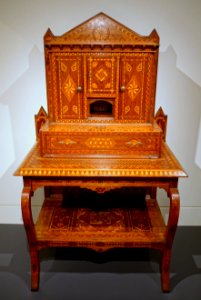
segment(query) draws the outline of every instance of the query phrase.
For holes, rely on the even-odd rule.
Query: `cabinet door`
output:
[[[115,98],[117,94],[117,78],[118,74],[117,70],[118,66],[118,62],[117,55],[113,54],[98,53],[94,53],[87,56],[87,87],[86,96],[89,98]]]
[[[52,92],[53,96],[52,98],[53,106],[52,104],[53,109],[54,121],[64,121],[68,119],[79,119],[82,117],[83,103],[82,104],[83,98],[82,60],[82,56],[78,54],[62,53],[53,54],[52,61],[52,77],[53,87]]]
[[[151,119],[152,112],[154,100],[153,88],[155,81],[153,74],[153,58],[152,54],[146,53],[135,53],[133,54],[126,54],[121,57],[120,68],[121,75],[120,76],[120,109],[119,111],[120,115],[120,119],[124,119],[131,120],[138,123],[150,123]]]

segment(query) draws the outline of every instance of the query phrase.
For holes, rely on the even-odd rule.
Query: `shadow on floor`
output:
[[[22,225],[0,225],[0,232],[1,241],[0,246],[0,292],[2,300],[21,299],[41,299],[45,300],[80,299],[86,300],[95,299],[118,299],[155,300],[159,299],[194,300],[201,299],[201,227],[179,227],[177,231],[172,253],[171,268],[171,292],[168,294],[162,294],[160,284],[160,253],[156,251],[144,249],[126,249],[112,250],[102,253],[97,253],[91,250],[83,249],[45,249],[40,252],[41,265],[40,288],[38,292],[30,292],[30,265],[28,248],[24,229]]]

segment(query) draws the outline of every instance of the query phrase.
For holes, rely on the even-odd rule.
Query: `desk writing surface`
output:
[[[78,156],[74,157],[70,156],[66,157],[40,157],[39,145],[36,143],[18,169],[15,173],[16,176],[53,176],[60,177],[64,176],[83,177],[90,177],[94,176],[99,177],[164,177],[186,177],[187,175],[165,142],[162,145],[162,152],[160,158],[141,159],[110,156],[102,156],[104,157],[94,156],[89,157],[87,156]]]

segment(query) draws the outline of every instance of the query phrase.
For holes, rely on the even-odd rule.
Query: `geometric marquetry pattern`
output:
[[[22,164],[16,172],[15,175],[20,176],[76,176],[108,176],[143,177],[158,177],[156,176],[165,177],[185,177],[186,175],[181,166],[167,146],[166,144],[162,144],[162,149],[161,158],[151,159],[118,159],[100,158],[92,159],[88,158],[82,159],[77,158],[73,159],[72,157],[68,158],[42,158],[40,155],[40,150],[38,144],[33,148],[29,154],[26,161]]]
[[[136,76],[133,76],[128,84],[127,88],[128,90],[128,94],[130,97],[133,102],[136,96],[137,96],[141,89],[138,83],[136,78],[134,77]]]
[[[69,74],[63,84],[62,89],[63,92],[69,102],[71,101],[75,93],[76,87],[76,85],[74,81],[70,75]]]
[[[93,235],[95,233],[104,231],[106,233],[112,235],[115,233],[125,233],[130,231],[143,230],[150,230],[149,217],[147,212],[145,209],[143,215],[140,209],[128,209],[116,208],[103,210],[93,210],[82,207],[77,209],[71,208],[61,208],[55,209],[52,217],[52,221],[49,228],[56,230],[60,230],[60,229],[72,231],[81,231],[86,232]]]
[[[121,77],[120,81],[124,84],[124,90],[120,94],[121,98],[122,112],[121,112],[123,119],[131,119],[137,122],[149,122],[149,117],[150,113],[148,108],[152,106],[151,93],[152,91],[150,87],[152,78],[151,75],[151,70],[153,62],[151,55],[146,53],[134,53],[132,54],[125,55],[121,57],[120,65],[122,70],[121,73]]]
[[[81,102],[82,94],[78,92],[78,86],[82,85],[81,82],[81,60],[80,56],[70,53],[52,53],[52,66],[53,72],[52,83],[51,88],[53,92],[53,100],[52,98],[53,106],[50,105],[51,109],[53,109],[53,119],[56,121],[61,120],[72,119],[76,119],[80,118],[81,108]]]
[[[114,147],[115,143],[114,139],[108,138],[99,138],[93,137],[88,139],[87,139],[85,143],[89,148],[96,148],[101,149],[101,148],[105,149]]]
[[[88,57],[87,61],[88,71],[89,80],[88,81],[88,90],[87,92],[92,95],[97,93],[104,94],[114,94],[116,86],[116,80],[117,72],[115,72],[116,63],[116,59],[115,56],[111,55],[93,55],[89,57]]]

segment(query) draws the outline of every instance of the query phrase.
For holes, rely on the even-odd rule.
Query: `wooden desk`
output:
[[[46,158],[40,156],[39,145],[35,145],[14,175],[23,176],[24,184],[22,195],[22,213],[30,250],[31,264],[31,289],[36,291],[39,287],[40,264],[39,257],[39,252],[42,248],[51,247],[87,247],[100,252],[112,248],[142,248],[155,248],[162,252],[161,271],[162,290],[167,293],[170,288],[170,281],[169,276],[171,251],[178,220],[180,202],[178,187],[178,178],[187,176],[182,168],[165,143],[162,143],[162,157],[154,159],[143,159],[121,158],[121,159],[89,157],[81,158]],[[79,187],[84,191],[89,190],[99,194],[105,194],[109,191],[130,188],[129,200],[124,207],[125,199],[122,199],[122,206],[95,211],[89,207],[68,207],[68,198],[66,204],[62,207],[62,196],[54,190],[66,187]],[[165,225],[156,200],[156,188],[163,188],[167,193],[170,200],[169,216],[167,226]],[[45,187],[45,200],[35,225],[33,221],[31,207],[31,198],[36,190],[41,187]],[[139,201],[132,197],[132,191],[135,187],[139,191],[146,191],[145,206],[139,206]],[[137,209],[132,203],[138,203]]]
[[[162,288],[164,292],[169,291],[169,275],[171,250],[179,214],[179,205],[178,178],[187,176],[165,143],[167,117],[161,108],[154,117],[159,41],[159,37],[155,29],[147,36],[140,35],[103,13],[100,13],[60,36],[55,36],[49,28],[44,37],[45,64],[46,74],[48,112],[41,108],[35,118],[37,143],[15,174],[24,178],[24,186],[22,194],[22,213],[30,249],[31,263],[32,290],[37,290],[39,286],[39,250],[46,247],[86,247],[100,252],[112,248],[133,247],[157,248],[162,254],[161,270]],[[45,188],[45,200],[37,222],[33,222],[31,207],[31,198],[36,189],[41,187]],[[156,200],[157,188],[163,188],[170,198],[170,208],[167,226],[165,225]]]

